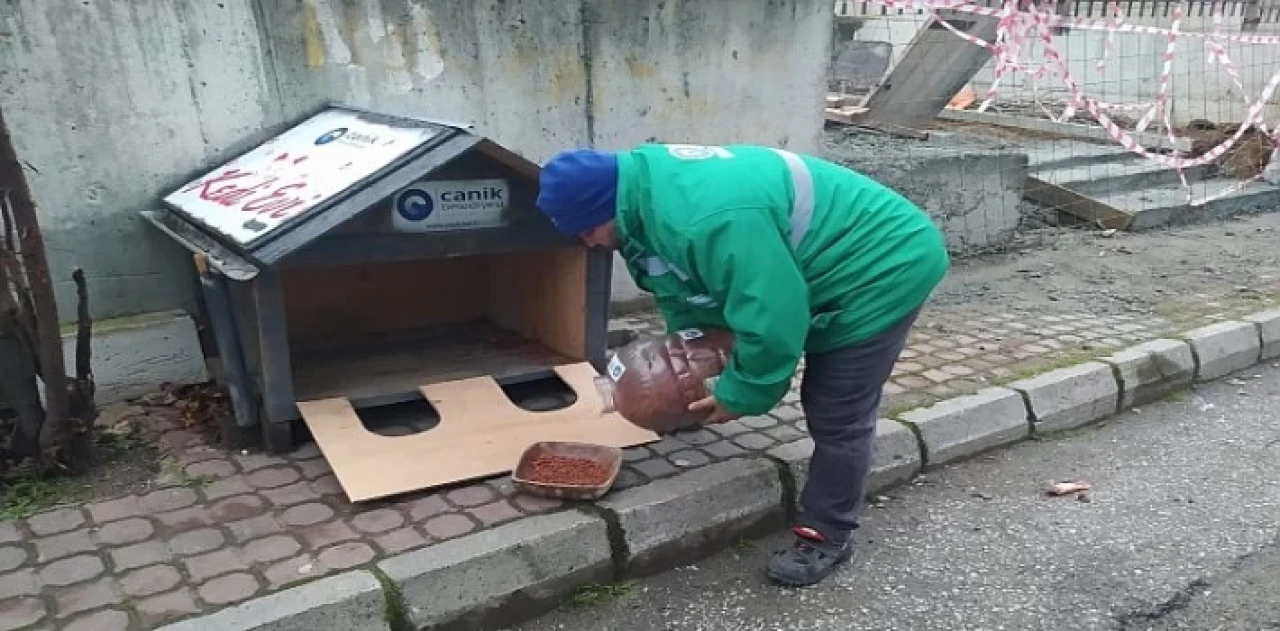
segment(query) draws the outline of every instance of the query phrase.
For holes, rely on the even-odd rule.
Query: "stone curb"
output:
[[[680,565],[742,537],[765,533],[781,525],[784,517],[784,484],[776,466],[764,458],[736,458],[702,467],[680,475],[623,491],[600,502],[599,507],[616,525],[615,541],[621,544],[618,553],[620,575],[642,576]]]
[[[917,437],[905,424],[880,418],[877,423],[874,453],[866,490],[868,494],[875,493],[910,479],[922,469],[923,464]],[[808,476],[809,460],[814,448],[813,440],[807,437],[793,442],[777,446],[767,451],[767,455],[780,463],[784,468],[784,479],[788,487],[787,510],[794,509],[797,499],[794,491],[803,488]]]
[[[918,430],[925,467],[932,468],[970,457],[979,453],[1025,439],[1030,433],[1027,408],[1019,392],[1005,388],[987,388],[976,393],[945,400],[929,407],[905,412],[899,420]]]
[[[355,570],[320,579],[247,601],[202,617],[185,620],[162,627],[158,631],[313,631],[320,629],[339,631],[394,631],[387,619],[387,604],[381,583],[372,573],[364,570]]]
[[[604,500],[557,513],[533,517],[385,559],[372,568],[353,570],[254,599],[215,613],[162,627],[167,631],[238,629],[285,631],[320,628],[341,630],[464,629],[489,628],[543,613],[583,584],[645,575],[682,565],[711,553],[736,539],[777,527],[795,508],[797,489],[803,488],[814,444],[808,437],[767,450],[766,457],[748,456],[708,465],[676,476],[611,494]],[[912,479],[916,474],[1045,433],[1078,428],[1208,381],[1216,380],[1280,355],[1280,309],[1187,331],[1177,339],[1158,339],[1120,350],[1112,355],[902,413],[877,422],[874,455],[866,493],[877,493]]]
[[[447,624],[454,628],[492,628],[541,613],[560,596],[582,583],[607,581],[613,577],[612,549],[605,519],[573,511],[528,518],[385,559],[376,565],[394,586],[412,628],[433,628]]]
[[[1116,412],[1120,394],[1120,384],[1111,364],[1095,361],[1080,364],[1055,370],[1009,384],[1008,387],[1020,393],[1025,401],[1032,425],[1032,433],[1042,433],[1074,429]]]

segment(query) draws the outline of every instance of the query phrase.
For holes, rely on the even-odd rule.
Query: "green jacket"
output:
[[[638,287],[653,294],[670,331],[692,328],[727,328],[735,333],[734,351],[714,390],[723,407],[738,414],[759,415],[772,409],[788,390],[803,353],[821,353],[864,341],[890,328],[923,304],[947,272],[950,264],[942,235],[929,216],[899,194],[861,174],[824,160],[756,146],[643,145],[619,154],[617,217],[621,254]]]

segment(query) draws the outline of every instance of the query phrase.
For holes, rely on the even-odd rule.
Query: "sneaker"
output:
[[[796,538],[790,547],[776,551],[768,564],[767,577],[774,582],[787,587],[804,587],[820,582],[833,572],[837,566],[852,559],[852,545],[847,542],[842,545],[831,544],[816,530],[806,527],[798,526],[791,529]]]

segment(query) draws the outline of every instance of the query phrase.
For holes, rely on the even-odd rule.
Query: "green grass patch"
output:
[[[1000,386],[1062,368],[1073,366],[1083,363],[1111,354],[1111,349],[1094,349],[1093,350],[1072,352],[1056,357],[1044,362],[1039,362],[1013,371],[1009,374],[992,380],[993,385]]]
[[[74,501],[84,496],[86,490],[84,486],[67,477],[42,477],[33,472],[17,472],[0,481],[0,521],[6,521],[22,519],[40,511],[64,503]]]
[[[913,402],[905,402],[899,404],[893,405],[886,408],[881,414],[882,417],[887,418],[894,418],[923,406],[919,403]]]
[[[594,606],[610,600],[625,596],[633,591],[637,585],[637,581],[625,581],[617,584],[590,584],[579,587],[570,597],[568,603],[573,608],[584,608]]]

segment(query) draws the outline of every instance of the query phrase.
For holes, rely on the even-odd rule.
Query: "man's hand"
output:
[[[704,425],[719,424],[731,421],[737,419],[740,415],[735,414],[724,408],[716,398],[712,395],[690,404],[688,408],[690,412],[705,412],[707,415],[702,422]]]

